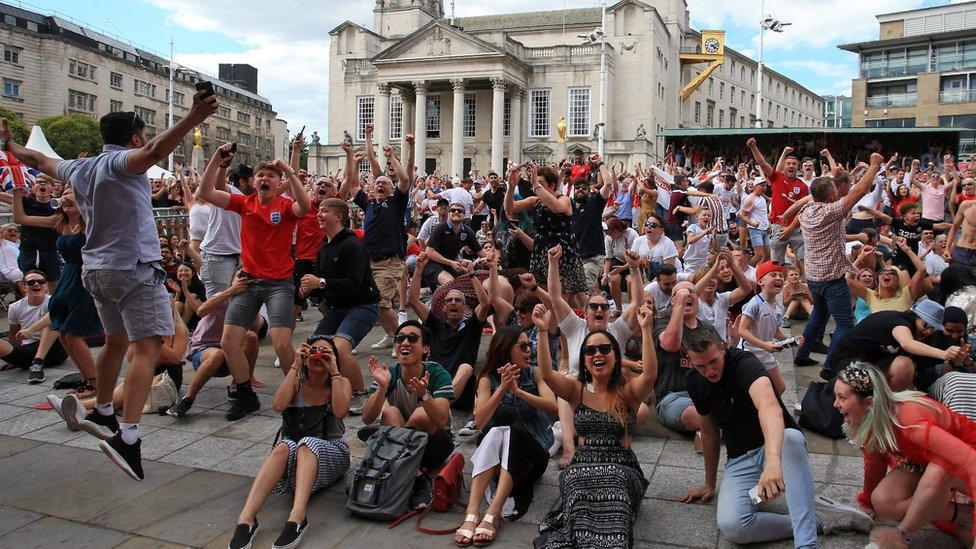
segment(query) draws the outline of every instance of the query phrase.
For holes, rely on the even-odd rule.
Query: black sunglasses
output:
[[[460,303],[464,302],[464,299],[459,297],[445,297],[444,300],[445,303],[449,303],[456,302]]]
[[[29,280],[24,280],[24,284],[28,286],[35,286],[35,285],[39,286],[43,285],[47,283],[47,281],[42,279],[31,279]]]
[[[519,342],[515,345],[522,351],[525,352],[529,352],[531,349],[531,344],[528,342]]]
[[[609,310],[609,304],[607,303],[590,303],[587,305],[590,310],[605,310],[603,311]]]
[[[609,344],[587,345],[583,347],[583,353],[587,356],[594,356],[598,351],[601,355],[608,356],[613,349],[612,345],[608,343]]]
[[[420,334],[411,333],[409,334],[398,334],[394,336],[394,342],[397,344],[403,343],[404,341],[408,341],[412,344],[417,343],[421,338]]]
[[[660,225],[656,223],[645,223],[645,228],[656,228],[660,227]]]
[[[464,213],[464,209],[460,208],[452,208],[448,211],[451,213]]]

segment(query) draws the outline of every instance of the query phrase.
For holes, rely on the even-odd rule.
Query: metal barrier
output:
[[[177,208],[153,208],[153,213],[158,231],[160,236],[171,236],[175,234],[181,239],[188,239],[189,213],[185,210]]]

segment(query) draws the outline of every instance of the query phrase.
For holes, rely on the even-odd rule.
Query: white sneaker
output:
[[[473,416],[462,428],[458,430],[458,436],[465,437],[471,436],[480,433],[480,429],[477,428]]]
[[[280,360],[280,358],[276,358],[274,362],[274,367],[280,369],[281,365]]]
[[[70,431],[78,431],[80,428],[80,422],[84,420],[86,411],[84,407],[76,396],[72,394],[61,399],[54,395],[49,395],[46,400],[52,404],[53,408],[62,418]]]
[[[397,320],[397,324],[399,325],[408,320],[408,313],[405,311],[399,311],[398,313]]]
[[[549,452],[550,457],[555,457],[560,450],[562,446],[562,435],[561,422],[557,420],[551,427],[554,437],[554,441],[552,446],[550,447]]]
[[[855,532],[870,533],[874,525],[873,519],[868,515],[860,510],[824,496],[819,495],[815,497],[816,514],[825,535],[841,532]]]
[[[394,343],[393,338],[389,336],[385,335],[382,339],[372,345],[371,348],[375,350],[387,349],[393,347]]]

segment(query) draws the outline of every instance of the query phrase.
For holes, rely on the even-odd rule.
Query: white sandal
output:
[[[486,522],[492,525],[492,529],[490,530],[479,525],[475,530],[474,535],[480,535],[492,536],[486,541],[478,542],[472,540],[476,547],[484,547],[489,545],[494,542],[497,535],[500,530],[501,522],[502,522],[500,518],[496,520],[496,517],[490,514],[486,514],[482,519],[482,523]]]
[[[462,529],[459,527],[455,532],[455,536],[461,533],[462,538],[467,540],[467,542],[458,541],[456,536],[454,540],[455,545],[461,547],[469,547],[473,542],[473,537],[475,533],[468,529]],[[467,514],[461,526],[465,523],[473,523],[477,527],[479,520],[477,516],[472,514]]]

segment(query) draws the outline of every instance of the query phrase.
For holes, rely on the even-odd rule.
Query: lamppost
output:
[[[757,89],[756,112],[756,128],[761,128],[764,126],[762,116],[762,95],[763,83],[762,79],[764,50],[764,35],[766,30],[771,30],[774,32],[783,32],[785,27],[791,25],[791,23],[779,21],[768,15],[760,22],[761,27],[760,36],[760,43],[759,58],[757,72]],[[763,2],[763,12],[764,8],[765,2]]]
[[[595,29],[590,33],[586,35],[579,35],[587,44],[594,44],[599,42],[601,46],[600,57],[600,77],[599,120],[597,125],[598,135],[598,153],[602,159],[604,152],[606,96],[607,69],[606,62],[606,45],[607,39],[605,31],[606,25],[606,0],[601,0],[601,26]]]

